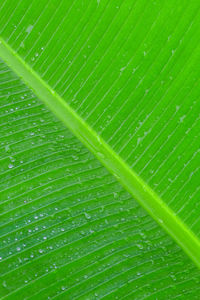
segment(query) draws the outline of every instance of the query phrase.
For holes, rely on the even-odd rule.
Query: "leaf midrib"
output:
[[[200,241],[197,237],[165,203],[122,159],[72,108],[34,71],[1,37],[0,39],[0,54],[2,58],[15,73],[32,89],[39,99],[43,101],[46,105],[73,133],[97,158],[117,179],[123,186],[145,209],[159,224],[181,247],[200,269]]]

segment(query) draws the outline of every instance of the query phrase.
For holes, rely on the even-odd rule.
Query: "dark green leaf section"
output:
[[[54,90],[112,147],[117,154],[127,162],[131,169],[135,171],[198,236],[200,227],[199,216],[200,176],[199,167],[199,118],[200,104],[199,100],[200,48],[199,38],[200,32],[200,1],[175,0],[138,0],[114,1],[104,0],[72,1],[40,0],[23,0],[23,4],[18,1],[3,0],[0,11],[1,35],[7,42],[41,77]]]
[[[0,79],[1,100],[0,113],[0,158],[1,162],[0,173],[1,204],[0,231],[1,280],[0,293],[2,298],[11,299],[124,299],[199,299],[199,288],[200,276],[199,272],[181,250],[122,187],[116,180],[82,144],[60,123],[54,117],[34,95],[6,65],[1,62]]]

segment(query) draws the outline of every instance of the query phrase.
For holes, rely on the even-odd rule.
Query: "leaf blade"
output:
[[[2,72],[0,74],[4,89],[2,89],[2,105],[0,109],[0,117],[5,119],[0,129],[2,134],[0,139],[1,145],[0,151],[1,167],[1,223],[0,252],[2,257],[1,266],[1,278],[0,295],[6,299],[45,299],[49,297],[83,298],[88,297],[114,297],[118,291],[121,298],[126,297],[132,292],[134,296],[144,298],[149,294],[162,293],[162,298],[166,299],[181,295],[186,297],[190,295],[198,298],[199,290],[199,271],[190,261],[169,236],[163,231],[159,227],[137,203],[120,185],[88,150],[60,123],[54,117],[25,85],[4,64],[0,64]],[[164,296],[163,289],[167,291]],[[8,167],[12,162],[12,168]],[[146,285],[147,281],[151,286]],[[182,268],[184,263],[184,272]]]
[[[81,119],[77,113],[56,93],[28,66],[21,60],[3,40],[1,40],[0,49],[0,53],[2,57],[27,84],[29,86],[33,89],[35,93],[79,139],[101,162],[122,184],[139,202],[150,214],[175,240],[179,244],[195,263],[200,268],[200,242],[198,239],[173,212],[143,180],[111,149],[97,133],[93,131],[91,127]]]

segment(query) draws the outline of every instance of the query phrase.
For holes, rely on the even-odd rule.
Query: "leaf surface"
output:
[[[52,111],[95,155],[145,209],[175,240],[198,266],[200,265],[199,218],[199,115],[199,52],[199,2],[194,0],[189,6],[188,1],[177,1],[176,7],[173,1],[82,1],[59,1],[30,1],[17,2],[3,1],[0,9],[1,35],[0,55],[8,64]],[[26,190],[26,183],[20,188]]]
[[[180,297],[198,299],[200,276],[199,271],[176,244],[124,189],[117,181],[99,162],[46,108],[10,69],[1,62],[1,105],[0,112],[1,124],[0,153],[1,165],[0,174],[1,178],[0,233],[1,279],[0,294],[3,299],[109,299],[145,299],[149,297],[165,299]]]

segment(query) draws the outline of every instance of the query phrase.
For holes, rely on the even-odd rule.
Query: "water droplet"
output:
[[[12,151],[11,150],[9,145],[6,145],[5,147],[5,151],[8,152]]]
[[[143,245],[142,244],[138,244],[136,245],[139,249],[143,249]]]
[[[85,212],[84,214],[87,220],[88,218],[88,220],[91,219],[91,216],[87,213]]]
[[[32,30],[33,28],[33,25],[29,25],[26,30],[26,31],[29,35]]]
[[[176,281],[176,276],[174,274],[170,274],[171,279],[174,281]]]
[[[139,145],[143,139],[142,137],[138,137],[137,141],[137,145]]]
[[[72,157],[74,160],[78,160],[78,156],[74,155],[72,155]]]
[[[122,72],[126,69],[126,65],[124,68],[123,66],[120,70],[120,72]]]
[[[180,117],[179,121],[180,119],[180,123],[183,123],[184,119],[185,119],[186,115],[182,115],[184,116]]]
[[[23,40],[20,44],[21,49],[22,48],[25,48],[25,46],[23,42]]]
[[[113,194],[115,199],[118,198],[118,193],[117,192],[113,192]]]

